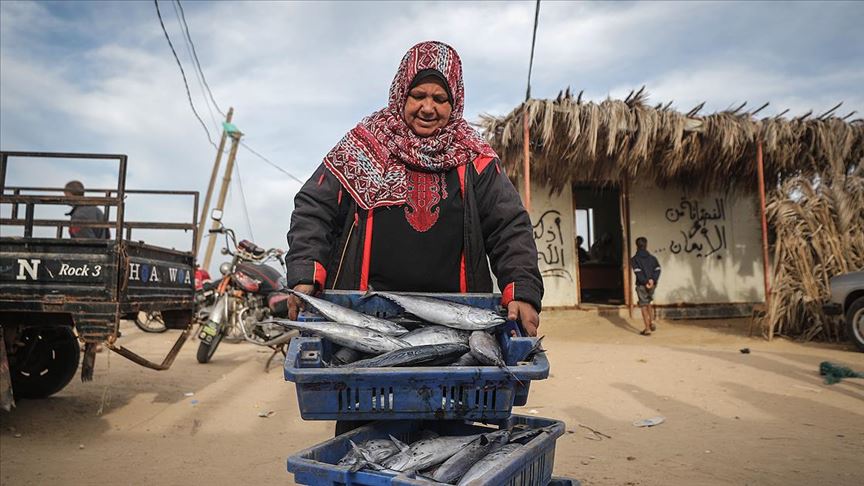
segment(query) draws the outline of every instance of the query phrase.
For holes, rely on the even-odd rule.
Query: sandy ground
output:
[[[779,340],[770,343],[746,336],[746,321],[661,322],[659,332],[648,338],[637,335],[636,321],[576,311],[544,313],[542,329],[552,366],[551,379],[533,383],[528,405],[514,411],[565,420],[569,432],[557,441],[555,474],[580,479],[587,485],[682,485],[745,484],[762,485],[861,484],[861,467],[864,456],[864,382],[850,379],[836,385],[823,385],[817,371],[820,360],[838,361],[857,369],[864,369],[864,356],[847,346],[805,345]],[[265,374],[266,350],[249,345],[222,345],[211,364],[199,365],[193,356],[198,342],[190,341],[169,372],[150,372],[106,351],[98,356],[96,379],[90,383],[75,382],[48,400],[21,401],[12,413],[0,413],[0,481],[4,485],[37,484],[293,484],[284,464],[288,455],[331,437],[333,422],[303,422],[299,417],[293,384],[284,382],[278,366]],[[123,342],[155,359],[167,350],[177,334],[146,335],[125,324]],[[635,428],[632,421],[661,415],[667,422],[651,428]],[[259,411],[275,411],[269,418],[259,418]],[[587,426],[612,438],[595,436]],[[738,352],[746,346],[751,354]]]

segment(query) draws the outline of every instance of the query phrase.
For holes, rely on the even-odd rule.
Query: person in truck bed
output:
[[[403,58],[390,89],[388,106],[365,118],[342,138],[296,196],[288,234],[287,283],[294,290],[309,294],[325,289],[418,291],[423,292],[492,292],[487,256],[497,280],[509,318],[520,319],[527,333],[536,336],[543,292],[531,222],[512,183],[502,170],[496,152],[463,117],[464,91],[460,58],[453,48],[435,40],[414,45]],[[293,295],[288,301],[289,317],[296,318],[300,300]]]
[[[110,231],[106,228],[99,228],[76,226],[74,222],[84,222],[88,221],[101,222],[107,221],[104,214],[97,206],[87,205],[73,205],[71,211],[65,215],[69,216],[72,223],[68,230],[71,238],[85,238],[106,239],[110,239]],[[74,180],[67,183],[64,188],[64,195],[68,197],[75,196],[84,196],[85,192],[85,188],[80,181]]]

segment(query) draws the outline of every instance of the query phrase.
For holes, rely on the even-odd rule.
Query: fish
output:
[[[553,426],[547,426],[547,427],[528,429],[527,430],[515,431],[511,430],[510,443],[526,444],[542,433],[551,433],[553,429]]]
[[[515,381],[521,385],[522,383],[510,370],[505,363],[502,351],[496,339],[491,335],[483,331],[473,331],[469,339],[470,352],[475,359],[484,365],[497,366],[509,374]]]
[[[507,444],[511,433],[507,429],[481,435],[478,439],[474,441],[462,448],[438,467],[431,478],[437,481],[452,484],[460,480],[476,462]]]
[[[404,348],[411,346],[398,338],[364,328],[331,322],[302,322],[283,319],[272,319],[267,322],[289,328],[312,333],[325,338],[336,344],[369,354],[378,355]]]
[[[475,366],[481,364],[469,351],[461,356],[461,357],[454,362],[449,365],[451,366]]]
[[[349,368],[411,366],[438,360],[450,360],[465,353],[469,348],[467,344],[459,343],[451,343],[447,344],[435,344],[415,346],[396,350],[370,358],[357,361],[348,364],[344,366]]]
[[[509,456],[523,447],[521,444],[507,444],[484,457],[474,464],[462,477],[457,486],[465,486],[476,480],[482,480],[496,468]]]
[[[351,448],[348,453],[336,464],[340,466],[350,466],[349,470],[354,473],[367,466],[369,462],[378,463],[402,451],[391,439],[372,439],[356,444],[350,440]]]
[[[352,309],[340,306],[324,299],[314,297],[301,292],[289,291],[294,295],[313,307],[321,314],[329,320],[342,324],[346,324],[358,327],[365,328],[388,335],[399,336],[408,333],[407,329],[388,320],[362,313]]]
[[[384,469],[403,472],[408,471],[418,471],[433,467],[447,460],[456,452],[478,438],[479,434],[464,436],[448,436],[416,441],[399,453],[386,459],[381,465]]]
[[[490,310],[482,309],[445,300],[427,297],[375,291],[371,290],[364,295],[364,299],[376,295],[396,303],[406,311],[428,322],[453,328],[472,331],[492,328],[504,323],[506,319],[499,314]]]
[[[469,332],[442,326],[435,325],[418,328],[399,337],[413,346],[436,344],[443,344],[460,343],[467,344],[470,334]]]

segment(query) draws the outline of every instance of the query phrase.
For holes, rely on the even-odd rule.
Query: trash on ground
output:
[[[665,417],[659,416],[635,421],[634,420],[633,425],[637,427],[650,427],[655,426],[661,424],[665,421]]]
[[[749,348],[743,348],[739,350],[741,354],[750,354],[750,352],[751,352]]]
[[[276,411],[270,410],[262,412],[260,412],[258,413],[258,417],[263,418],[268,418],[276,413],[274,412]]]
[[[864,378],[864,372],[857,372],[848,367],[827,361],[820,362],[820,375],[825,376],[825,384],[835,384],[841,381],[845,378]]]

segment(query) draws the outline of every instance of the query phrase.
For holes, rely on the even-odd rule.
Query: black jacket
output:
[[[503,294],[502,303],[518,300],[530,303],[539,311],[543,294],[543,285],[537,263],[537,252],[533,237],[531,221],[513,185],[503,172],[497,159],[478,159],[474,163],[457,169],[463,182],[465,274],[468,292],[492,292],[489,262]],[[286,258],[288,287],[300,284],[316,284],[319,288],[361,290],[364,254],[368,254],[364,244],[372,228],[367,226],[368,211],[360,208],[323,163],[295,196],[295,206],[287,236],[289,249]]]
[[[639,249],[631,259],[632,266],[636,279],[636,285],[644,285],[653,278],[655,286],[658,283],[661,271],[660,265],[657,259],[646,250]]]

